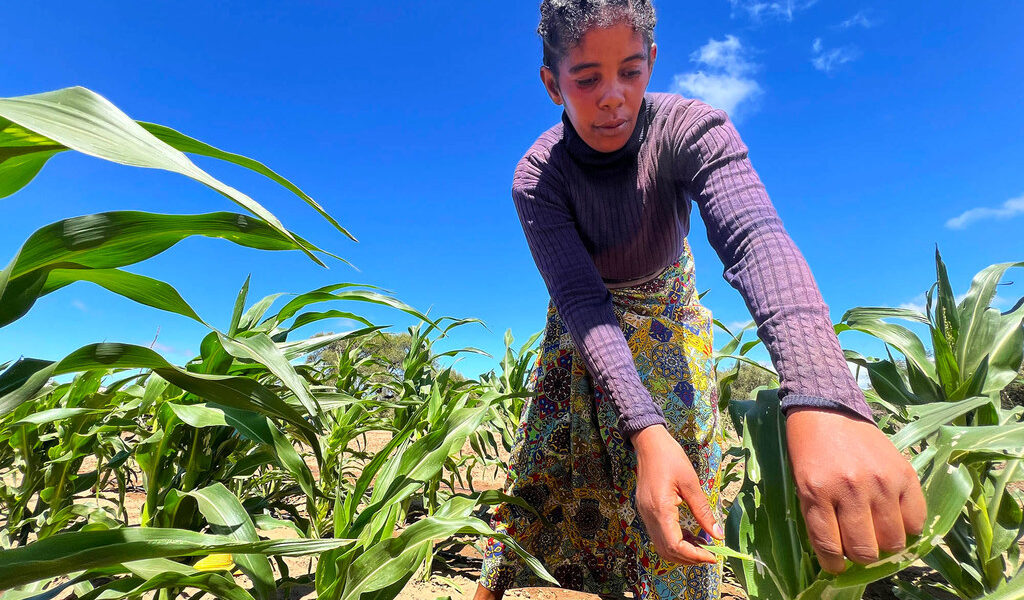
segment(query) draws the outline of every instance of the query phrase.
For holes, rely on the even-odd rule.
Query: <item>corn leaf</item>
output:
[[[187,530],[164,528],[124,528],[120,529],[62,533],[10,550],[0,550],[0,581],[4,587],[11,587],[87,569],[124,564],[129,557],[134,560],[183,556],[200,556],[218,552],[253,553],[272,555],[296,555],[313,554],[332,549],[350,546],[354,541],[343,539],[293,540],[274,540],[255,542],[240,542],[224,536],[199,533]]]
[[[995,289],[1007,269],[1015,267],[1024,267],[1024,261],[1015,263],[1002,263],[989,266],[978,273],[972,281],[970,289],[958,306],[959,317],[961,330],[955,348],[958,363],[962,370],[973,372],[983,356],[992,351],[993,334],[998,318],[998,311],[989,307],[995,295]]]
[[[222,484],[218,482],[204,488],[187,494],[196,499],[200,511],[210,524],[212,532],[232,538],[241,542],[259,542],[259,537],[253,522],[237,497]],[[232,554],[234,561],[239,567],[253,582],[256,595],[260,600],[268,600],[276,598],[276,589],[275,578],[269,561],[264,555]]]
[[[165,126],[141,121],[136,122],[154,136],[179,151],[211,157],[238,165],[265,176],[284,187],[306,202],[339,231],[354,241],[359,242],[351,233],[344,228],[314,200],[291,182],[272,170],[263,163],[241,155],[223,151]]]
[[[169,215],[130,211],[118,211],[81,216],[62,220],[40,228],[29,237],[11,262],[0,273],[0,326],[7,325],[25,314],[39,297],[77,280],[89,280],[134,300],[202,321],[173,288],[165,283],[138,275],[126,274],[115,269],[148,259],[166,250],[185,238],[198,235],[223,238],[243,246],[266,250],[301,249],[263,222],[244,215],[233,213],[212,213],[197,215]],[[91,270],[105,270],[94,275],[89,274]]]
[[[544,580],[553,583],[558,583],[535,557],[529,554],[510,537],[495,532],[479,519],[462,518],[427,517],[411,525],[397,537],[382,541],[359,556],[350,566],[346,579],[347,585],[341,596],[341,600],[357,600],[362,594],[383,588],[412,573],[420,562],[419,551],[434,540],[460,534],[474,534],[494,537],[516,552],[533,571]]]
[[[897,450],[903,450],[919,442],[938,431],[941,426],[950,424],[955,418],[990,402],[990,398],[982,396],[953,403],[933,403],[908,408],[908,414],[917,419],[906,425],[890,439]]]
[[[65,147],[99,158],[132,166],[160,169],[182,174],[208,186],[244,208],[267,223],[283,237],[297,246],[319,265],[326,266],[312,253],[315,249],[293,236],[274,215],[250,197],[213,177],[192,163],[183,153],[157,138],[100,95],[80,86],[76,86],[43,93],[0,99],[0,116],[35,134],[40,140],[35,143],[52,150],[54,141]]]

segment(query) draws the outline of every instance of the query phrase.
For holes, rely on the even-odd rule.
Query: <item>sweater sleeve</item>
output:
[[[648,426],[666,423],[663,413],[641,381],[632,355],[613,309],[612,298],[577,231],[574,219],[562,192],[563,185],[554,169],[544,169],[545,159],[529,153],[520,162],[515,171],[512,195],[531,253],[557,310],[568,330],[591,376],[609,398],[619,417],[619,430],[628,445],[631,435]]]
[[[685,185],[697,204],[705,223],[709,241],[723,262],[725,279],[740,292],[758,328],[758,335],[764,341],[780,379],[780,396],[784,413],[797,406],[833,408],[875,422],[863,394],[849,370],[831,322],[829,312],[806,262],[785,229],[748,157],[748,150],[724,111],[697,102],[676,124],[678,159]]]

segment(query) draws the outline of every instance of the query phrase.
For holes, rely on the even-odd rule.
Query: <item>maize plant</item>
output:
[[[716,385],[718,390],[720,414],[728,414],[729,408],[734,399],[732,387],[737,380],[744,365],[767,375],[771,382],[778,386],[778,378],[776,373],[748,356],[749,352],[761,344],[761,340],[756,336],[751,340],[744,341],[745,333],[755,327],[752,321],[734,333],[725,325],[715,318],[713,324],[727,334],[730,339],[719,349],[714,351],[714,363],[717,374]],[[723,489],[735,482],[742,480],[742,467],[744,463],[744,449],[740,446],[731,446],[724,452],[720,485]],[[722,362],[733,361],[735,366],[727,370],[722,368]],[[755,388],[751,394],[755,393],[761,388]],[[737,432],[743,431],[737,426]]]
[[[746,460],[743,486],[727,517],[727,541],[733,549],[751,556],[750,561],[731,556],[733,568],[751,597],[787,599],[860,598],[867,583],[890,576],[921,558],[947,580],[935,588],[969,599],[1014,588],[1006,580],[1019,576],[1021,564],[1018,543],[1024,531],[1019,494],[1008,489],[1010,483],[1024,479],[1018,468],[1024,455],[1024,426],[1021,422],[1022,409],[1002,410],[998,393],[1013,379],[1024,357],[1024,298],[1003,314],[990,306],[999,280],[1007,269],[1024,263],[995,264],[977,275],[964,299],[956,303],[942,262],[936,253],[937,282],[927,294],[927,315],[891,308],[858,308],[848,311],[836,331],[857,330],[877,337],[906,358],[906,374],[891,353],[887,360],[871,360],[847,350],[847,358],[867,370],[873,387],[867,394],[869,401],[890,411],[898,430],[890,437],[896,447],[913,451],[912,464],[919,473],[928,508],[924,532],[909,541],[905,550],[867,565],[849,564],[839,576],[824,572],[816,561],[803,523],[784,445],[785,425],[775,391],[762,391],[754,401],[733,401],[728,408],[742,436]],[[935,358],[928,358],[924,343],[907,328],[883,321],[887,318],[907,318],[928,327]],[[901,582],[895,592],[903,598],[930,598],[928,588],[914,588]]]
[[[52,597],[68,589],[81,598],[137,597],[151,591],[161,599],[177,597],[186,587],[230,599],[275,598],[279,589],[298,583],[315,584],[323,598],[391,598],[432,551],[434,540],[458,534],[495,535],[485,523],[468,515],[475,506],[509,500],[499,493],[438,496],[441,474],[466,439],[475,435],[494,404],[506,399],[476,382],[456,385],[419,364],[430,351],[418,345],[403,380],[376,385],[334,377],[330,387],[315,367],[292,362],[333,342],[372,335],[382,328],[349,311],[304,311],[319,302],[356,301],[389,305],[438,328],[439,323],[369,286],[341,283],[298,295],[267,317],[277,293],[246,308],[248,280],[239,292],[226,331],[218,330],[198,315],[170,284],[120,269],[145,260],[194,235],[218,237],[261,250],[300,250],[320,265],[315,246],[290,231],[258,203],[195,166],[183,152],[221,159],[260,173],[296,194],[345,235],[355,239],[306,194],[259,162],[215,148],[160,125],[133,121],[103,98],[81,87],[0,100],[0,199],[25,187],[52,156],[69,149],[125,164],[174,171],[206,184],[252,214],[168,215],[123,210],[66,219],[35,231],[0,275],[0,328],[24,316],[39,298],[77,281],[90,281],[126,298],[198,321],[212,330],[200,343],[200,355],[175,366],[150,348],[118,343],[89,344],[58,360],[22,359],[0,365],[0,583],[8,598]],[[389,445],[356,474],[347,445],[357,430],[393,433]],[[363,329],[293,341],[288,336],[298,327],[338,316],[359,321]],[[290,577],[278,558],[279,577],[267,556],[322,554],[315,577]],[[427,497],[432,513],[395,536],[415,495]],[[126,496],[140,489],[145,497],[136,524],[126,509]],[[266,540],[261,532],[285,527],[296,539]],[[554,581],[538,562],[506,539],[543,578]],[[380,399],[386,389],[403,390],[401,403]],[[401,410],[401,424],[383,418],[384,410]],[[317,481],[309,462],[328,478]],[[62,375],[74,376],[69,383],[54,383]]]
[[[937,587],[969,600],[994,591],[1019,572],[1022,565],[1018,541],[1024,534],[1024,515],[1021,510],[1022,496],[1010,484],[1023,479],[1019,449],[1024,443],[1019,431],[1022,408],[1001,409],[1000,392],[1015,378],[1024,357],[1024,297],[1004,313],[990,306],[1004,273],[1012,267],[1024,267],[1024,262],[991,265],[977,274],[963,299],[957,302],[938,249],[935,256],[937,281],[926,294],[926,314],[886,308],[856,308],[847,312],[837,330],[852,329],[874,335],[905,357],[905,373],[890,354],[887,360],[870,361],[851,353],[850,359],[866,367],[877,397],[897,422],[906,424],[891,438],[898,449],[912,448],[922,454],[952,452],[950,460],[959,463],[971,491],[951,530],[944,534],[944,543],[922,559],[942,575],[946,583]],[[925,343],[906,327],[885,322],[884,318],[899,318],[924,326],[935,358],[926,356]],[[909,596],[920,591],[904,587],[901,591]]]
[[[536,344],[543,334],[543,330],[536,332],[515,352],[513,348],[514,337],[509,329],[504,334],[505,352],[499,364],[500,374],[492,371],[481,376],[481,381],[492,390],[509,398],[495,407],[490,422],[490,429],[498,431],[504,452],[511,452],[524,407],[527,399],[536,395],[536,376],[540,351]],[[507,463],[495,461],[497,467],[507,473]],[[497,453],[493,439],[489,439],[492,445]]]

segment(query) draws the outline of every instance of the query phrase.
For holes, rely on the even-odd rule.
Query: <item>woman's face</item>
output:
[[[649,81],[657,47],[652,44],[649,55],[642,36],[626,22],[606,27],[595,27],[584,34],[578,46],[574,47],[559,61],[557,77],[548,67],[541,67],[541,77],[553,102],[564,106],[567,116],[582,139],[593,149],[603,152],[611,152],[624,147],[634,130],[642,99]]]

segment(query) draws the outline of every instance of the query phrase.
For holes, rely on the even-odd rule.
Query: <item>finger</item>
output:
[[[902,551],[906,546],[906,538],[902,514],[899,510],[899,502],[897,498],[891,496],[880,501],[873,502],[871,506],[871,514],[877,546],[880,551],[894,553]]]
[[[870,506],[867,502],[854,497],[847,497],[836,507],[836,515],[840,529],[840,536],[844,552],[849,559],[859,564],[868,564],[876,561],[879,557],[877,544]]]
[[[809,537],[819,563],[823,569],[831,573],[836,574],[843,572],[846,567],[840,535],[840,531],[834,508],[831,504],[813,504],[804,509],[804,517]]]
[[[715,563],[718,561],[717,557],[713,554],[700,546],[700,542],[691,537],[694,541],[681,540],[675,551],[679,558],[676,562],[684,564]]]
[[[678,491],[690,512],[704,531],[721,540],[725,535],[719,535],[721,528],[716,519],[698,479],[691,466],[689,474],[685,476],[679,487]]]
[[[662,559],[679,564],[695,564],[699,562],[715,562],[716,558],[709,552],[684,539],[684,535],[688,538],[693,538],[689,532],[684,532],[680,525],[678,509],[674,505],[670,509],[658,514],[652,538],[653,544],[657,553]]]
[[[682,528],[677,521],[676,530],[681,532],[681,538],[669,547],[667,554],[672,562],[690,565],[702,563],[717,563],[718,557],[702,547],[703,541],[685,529]]]
[[[903,520],[903,525],[906,533],[912,536],[916,536],[922,534],[927,511],[927,505],[915,471],[909,478],[908,484],[901,494],[899,500],[899,504]]]

